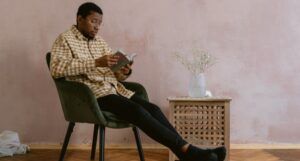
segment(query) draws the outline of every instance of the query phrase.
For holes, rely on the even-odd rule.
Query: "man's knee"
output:
[[[143,108],[142,106],[138,105],[137,106],[133,106],[129,108],[128,113],[129,114],[130,114],[132,118],[130,118],[136,121],[140,121],[140,120],[145,118],[146,117],[151,116],[149,112],[144,109]]]
[[[162,112],[161,108],[154,104],[150,103],[151,105],[150,110],[153,112]]]

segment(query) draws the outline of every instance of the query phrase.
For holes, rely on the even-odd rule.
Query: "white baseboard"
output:
[[[231,144],[230,147],[230,149],[300,149],[300,144]],[[29,147],[32,149],[61,149],[62,145],[58,144],[29,144]],[[135,144],[130,145],[114,144],[106,144],[105,147],[107,149],[135,149],[137,148]],[[68,146],[68,149],[88,150],[92,149],[90,144],[73,144]],[[142,144],[144,150],[145,149],[163,149],[167,150],[167,147],[157,144]]]

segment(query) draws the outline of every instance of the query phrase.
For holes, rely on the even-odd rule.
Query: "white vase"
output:
[[[188,92],[190,97],[205,97],[206,92],[206,88],[205,77],[204,73],[199,73],[201,74],[192,74],[191,77],[189,84],[189,92]]]

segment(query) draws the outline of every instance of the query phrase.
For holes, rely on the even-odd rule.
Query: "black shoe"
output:
[[[227,154],[226,149],[225,147],[219,147],[211,150],[216,154],[217,154],[218,158],[218,161],[224,161],[226,157],[226,152]]]
[[[180,156],[180,161],[220,161],[219,156],[218,156],[221,150],[217,149],[219,148],[213,149],[202,149],[197,147],[193,145],[189,145],[189,146],[186,153],[181,157]],[[220,156],[222,156],[221,154]]]
[[[205,159],[203,161],[219,161],[218,155],[216,153],[212,152],[208,156],[205,157]],[[202,160],[201,161],[202,161]]]

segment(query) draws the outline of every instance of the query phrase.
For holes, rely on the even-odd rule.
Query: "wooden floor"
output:
[[[284,149],[286,150],[230,150],[230,161],[300,161],[300,150],[290,150]],[[29,153],[24,155],[17,155],[12,157],[8,157],[0,158],[0,161],[58,161],[59,150],[33,150]],[[126,150],[122,149],[120,150],[110,149],[105,151],[105,161],[139,161],[138,154],[136,150]],[[145,156],[145,161],[168,161],[168,150],[144,150]],[[66,156],[65,161],[90,161],[89,156],[90,158],[90,151],[86,150],[69,150]],[[98,153],[95,161],[98,161]]]

